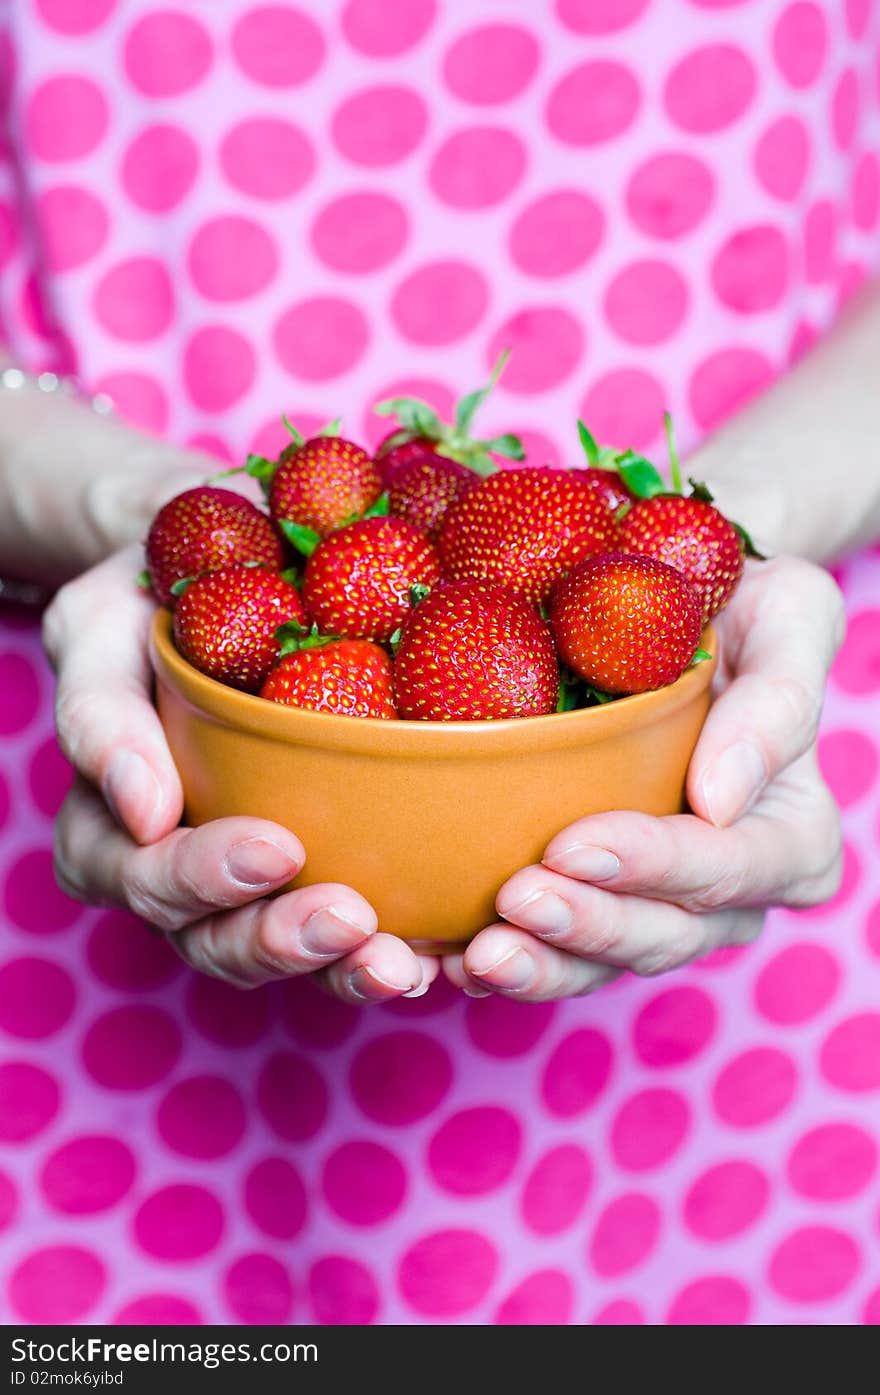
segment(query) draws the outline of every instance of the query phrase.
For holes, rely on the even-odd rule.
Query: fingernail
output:
[[[493,987],[515,991],[524,989],[533,981],[536,971],[535,962],[531,955],[520,947],[510,950],[483,968],[472,963],[467,968],[471,974],[483,978],[491,975]]]
[[[753,805],[766,783],[768,772],[763,756],[750,741],[738,741],[719,756],[703,775],[700,787],[701,796],[711,822],[722,828],[732,823]]]
[[[466,996],[477,999],[479,998],[492,997],[491,990],[480,988],[475,985],[468,984],[463,986],[462,990]]]
[[[588,882],[600,882],[610,880],[620,872],[620,861],[616,855],[605,849],[581,843],[575,843],[544,858],[545,864],[556,870]]]
[[[263,838],[250,838],[232,846],[226,855],[225,868],[227,875],[240,885],[253,888],[270,886],[294,875],[297,870],[296,862],[283,848],[271,841]]]
[[[102,793],[115,818],[124,827],[128,827],[128,821],[123,813],[124,809],[141,812],[145,815],[144,824],[149,826],[162,801],[162,792],[160,784],[150,765],[137,751],[119,750],[112,756],[102,783]]]
[[[399,996],[415,986],[409,981],[403,984],[390,982],[369,966],[361,965],[350,973],[347,980],[349,989],[355,997],[368,1002],[382,1001],[386,998],[389,990]]]
[[[405,998],[411,999],[418,998],[426,994],[432,981],[424,981],[416,987],[401,995]]]
[[[334,908],[327,907],[319,909],[310,915],[302,927],[299,938],[301,948],[309,955],[316,957],[336,957],[353,949],[368,937],[369,931]]]
[[[550,937],[566,933],[572,929],[574,918],[572,908],[563,898],[552,892],[543,890],[535,892],[516,905],[506,909],[499,908],[502,915],[527,929]]]

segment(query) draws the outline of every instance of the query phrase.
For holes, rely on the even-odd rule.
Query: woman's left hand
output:
[[[501,921],[481,931],[462,955],[444,961],[448,978],[474,996],[494,992],[523,1001],[543,1001],[587,994],[626,970],[652,976],[678,967],[721,946],[748,943],[761,931],[764,909],[775,904],[801,908],[828,899],[839,886],[841,860],[838,812],[817,767],[815,740],[827,673],[844,631],[840,591],[825,571],[804,561],[783,557],[769,563],[750,563],[735,598],[716,623],[721,642],[720,693],[708,717],[690,766],[686,788],[692,813],[657,818],[632,811],[587,816],[552,839],[540,864],[518,871],[502,888],[495,903]]]

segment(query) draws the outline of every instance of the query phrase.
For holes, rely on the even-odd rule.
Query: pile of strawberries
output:
[[[146,545],[148,582],[161,603],[173,607],[175,644],[192,665],[221,682],[283,704],[350,716],[438,721],[487,720],[544,715],[665,686],[706,656],[698,647],[704,624],[730,600],[752,547],[745,532],[722,515],[700,484],[685,496],[668,419],[672,487],[643,455],[599,449],[585,425],[578,423],[588,468],[496,467],[500,454],[522,462],[522,444],[512,435],[481,442],[470,435],[474,416],[503,366],[503,358],[487,386],[463,398],[450,425],[416,399],[395,399],[376,408],[400,423],[374,456],[339,436],[337,422],[307,441],[284,419],[292,438],[276,462],[250,455],[244,468],[262,482],[268,513],[235,492],[210,484],[184,492],[162,507],[152,524]]]

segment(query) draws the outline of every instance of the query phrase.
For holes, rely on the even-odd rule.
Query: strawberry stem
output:
[[[682,478],[679,458],[675,439],[672,419],[669,411],[664,411],[664,427],[669,457],[673,491],[680,496],[683,492]]]
[[[281,420],[286,430],[287,430],[297,447],[301,447],[304,443],[304,438],[298,430],[289,420],[286,414],[282,414]]]
[[[589,465],[593,467],[598,466],[600,457],[600,450],[598,444],[584,422],[579,418],[577,422],[578,434]]]
[[[278,520],[278,526],[291,544],[305,557],[310,557],[322,539],[319,534],[311,529],[287,519]]]

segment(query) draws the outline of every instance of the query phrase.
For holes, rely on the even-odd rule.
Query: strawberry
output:
[[[392,688],[392,665],[388,654],[377,645],[363,640],[342,640],[323,637],[313,634],[300,640],[284,641],[287,651],[265,680],[260,696],[281,704],[347,716],[396,719]]]
[[[702,615],[704,624],[728,603],[742,575],[745,557],[743,540],[736,527],[728,521],[701,491],[697,490],[692,496],[664,495],[637,501],[627,513],[621,524],[621,547],[628,551],[649,556],[676,568],[697,590],[702,604]]]
[[[470,577],[504,584],[536,604],[545,601],[558,577],[582,560],[614,549],[617,542],[617,524],[596,489],[584,481],[580,472],[543,467],[532,467],[498,473],[483,481],[449,510],[437,544],[445,574],[454,579]]]
[[[569,668],[603,693],[628,694],[659,688],[675,681],[697,656],[702,624],[702,606],[696,590],[678,571],[664,563],[644,556],[613,553],[581,563],[557,584],[550,604],[550,620],[559,655]]]
[[[174,616],[174,633],[178,649],[191,664],[217,681],[251,692],[258,692],[281,650],[275,632],[284,622],[293,621],[305,626],[306,613],[297,588],[281,575],[258,566],[238,565],[205,574],[192,582],[180,596]]]
[[[558,667],[548,626],[530,604],[503,586],[472,579],[441,583],[420,601],[402,629],[394,665],[395,697],[399,715],[408,719],[450,721],[496,720],[543,715],[556,711],[559,683]]]
[[[447,512],[454,503],[477,485],[478,477],[474,471],[457,461],[432,452],[425,452],[397,465],[388,485],[389,511],[391,515],[404,519],[424,533],[433,541],[437,539]]]
[[[405,431],[398,430],[387,435],[376,449],[376,463],[380,471],[385,489],[389,488],[393,482],[397,471],[400,467],[428,456],[436,455],[437,441],[419,436],[409,438]]]
[[[596,491],[608,511],[613,515],[633,501],[633,497],[620,476],[615,470],[599,467],[590,467],[577,469],[578,477]]]
[[[208,486],[200,486],[183,492],[164,505],[153,519],[146,543],[147,568],[153,589],[160,602],[167,605],[174,604],[173,585],[188,578],[239,563],[253,562],[277,571],[284,565],[282,545],[268,518],[249,500],[229,490]]]
[[[268,488],[269,508],[272,517],[284,532],[286,523],[312,529],[323,537],[355,517],[361,516],[375,504],[382,492],[382,479],[376,463],[358,446],[338,436],[329,435],[315,437],[286,447],[272,473]],[[252,474],[260,469],[248,464]]]
[[[440,565],[435,548],[423,534],[404,520],[378,517],[350,523],[316,544],[307,562],[302,594],[307,610],[321,632],[385,642],[409,615],[411,587],[432,585],[440,578]]]

